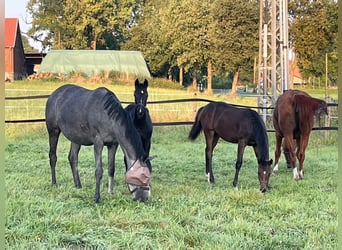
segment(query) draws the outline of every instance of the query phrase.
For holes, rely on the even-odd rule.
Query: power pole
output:
[[[266,120],[268,107],[275,103],[278,95],[289,89],[288,55],[288,0],[260,0],[260,13],[259,36],[259,47],[258,84],[258,104],[265,108],[262,110],[264,122]]]

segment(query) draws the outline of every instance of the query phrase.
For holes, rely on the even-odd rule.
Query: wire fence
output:
[[[192,125],[196,113],[199,108],[209,102],[213,102],[213,100],[198,98],[189,98],[185,99],[177,99],[169,100],[151,101],[147,102],[151,113],[156,112],[162,112],[167,119],[167,121],[153,121],[153,126],[167,126],[188,125]],[[38,123],[45,122],[45,118],[32,118],[28,111],[28,110],[37,108],[42,113],[45,107],[44,105],[32,105],[27,104],[26,106],[14,105],[6,105],[5,120],[5,124],[26,123]],[[329,115],[325,119],[324,127],[320,124],[316,124],[313,130],[324,130],[328,131],[333,130],[338,130],[338,113],[337,111],[338,103],[328,103]],[[266,108],[268,111],[268,116],[266,119],[266,125],[268,132],[274,132],[271,120],[272,107],[249,106],[243,105],[231,104],[231,105],[244,108],[249,108],[257,110],[261,114]],[[31,95],[29,96],[5,97],[5,101],[33,100],[40,99],[47,99],[50,95]],[[27,110],[27,119],[7,119],[7,117],[14,117],[8,114],[12,112],[16,113],[16,110]],[[185,109],[189,114],[182,117],[188,117],[187,121],[175,119],[176,117],[170,114],[172,112],[179,112],[183,113]],[[121,104],[130,104],[131,102],[122,101]],[[171,103],[172,109],[170,107],[166,108],[160,106],[170,105]],[[185,103],[187,103],[187,108],[184,109]],[[157,104],[159,108],[154,108]],[[176,104],[180,104],[182,106],[177,106]],[[190,116],[193,119],[189,119]],[[155,120],[159,119],[151,119]]]

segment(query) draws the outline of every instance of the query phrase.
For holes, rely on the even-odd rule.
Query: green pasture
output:
[[[214,152],[213,169],[217,182],[211,186],[206,180],[204,162],[205,141],[202,134],[195,142],[188,141],[187,136],[191,126],[163,127],[155,127],[152,139],[151,155],[158,155],[153,161],[152,186],[152,197],[145,203],[133,202],[124,181],[123,153],[119,149],[116,159],[115,194],[112,198],[107,192],[106,149],[103,156],[104,168],[101,191],[101,203],[97,205],[93,202],[95,188],[93,147],[82,147],[79,157],[79,170],[83,188],[79,190],[74,187],[71,171],[67,158],[70,144],[62,135],[58,146],[57,187],[52,186],[48,155],[48,140],[44,123],[6,124],[5,168],[6,204],[5,249],[224,249],[337,249],[337,131],[331,131],[327,136],[324,131],[312,131],[305,162],[305,178],[301,181],[293,181],[292,172],[286,168],[283,155],[278,175],[272,175],[270,180],[271,190],[264,194],[258,192],[257,164],[252,148],[247,148],[239,178],[239,191],[234,190],[232,185],[236,155],[236,145],[220,141]],[[6,119],[43,118],[44,100],[26,101],[24,105],[18,101],[6,101]],[[6,85],[6,96],[31,95],[48,94],[60,84],[56,83],[15,83]],[[150,88],[149,93],[149,101],[158,99],[165,94],[165,99],[186,98],[193,95],[191,92]],[[119,98],[129,101],[133,99],[133,87],[129,85],[108,86],[117,91]],[[202,98],[211,98],[250,105],[252,99],[220,97],[207,97],[203,94]],[[269,132],[270,156],[274,158],[274,134]],[[176,119],[187,119],[187,117],[176,117]]]

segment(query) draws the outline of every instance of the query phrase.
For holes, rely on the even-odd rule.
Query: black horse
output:
[[[125,109],[131,118],[133,122],[134,126],[137,130],[142,142],[143,147],[147,156],[149,157],[151,144],[151,140],[153,129],[151,118],[149,112],[149,110],[142,104],[129,104]],[[150,164],[149,161],[148,159],[147,163]]]
[[[140,83],[138,79],[136,79],[135,82],[135,90],[134,92],[135,104],[141,104],[146,107],[147,103],[148,95],[147,87],[148,89],[148,81],[145,79],[143,83]]]
[[[199,109],[196,115],[195,121],[189,133],[189,140],[195,140],[203,129],[206,141],[205,157],[206,161],[206,172],[209,183],[214,183],[214,177],[212,169],[212,159],[213,151],[218,142],[219,138],[221,138],[229,142],[238,144],[237,157],[235,168],[236,168],[233,185],[236,189],[238,186],[238,176],[242,163],[244,150],[246,146],[252,146],[256,155],[258,166],[258,176],[260,184],[260,191],[264,192],[268,189],[268,185],[271,171],[272,160],[269,160],[268,138],[265,126],[262,120],[256,111],[244,108],[238,108],[222,102],[213,102]]]
[[[102,152],[105,145],[108,149],[108,169],[109,181],[108,192],[113,195],[115,164],[115,154],[119,145],[120,145],[127,160],[127,165],[131,167],[126,171],[126,182],[135,188],[132,191],[134,200],[146,201],[151,196],[150,185],[150,174],[152,170],[151,165],[146,163],[148,159],[137,131],[134,127],[132,120],[121,105],[114,93],[103,87],[93,90],[88,90],[82,87],[68,84],[61,87],[54,91],[48,99],[46,106],[46,124],[49,136],[49,141],[50,149],[49,154],[52,177],[52,184],[56,184],[55,168],[57,160],[56,149],[60,133],[62,132],[66,138],[71,141],[71,146],[68,158],[71,166],[75,187],[82,188],[77,168],[78,162],[78,155],[81,145],[89,146],[94,144],[94,149],[96,168],[95,172],[96,182],[96,188],[94,200],[97,204],[100,200],[100,183],[103,174],[102,161]]]

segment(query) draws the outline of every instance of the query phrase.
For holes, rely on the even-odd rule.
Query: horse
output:
[[[56,186],[56,177],[55,170],[57,159],[56,151],[60,132],[71,142],[68,158],[71,167],[74,183],[77,189],[82,187],[78,172],[78,155],[81,145],[89,146],[94,145],[96,187],[94,199],[95,203],[100,203],[100,183],[103,175],[102,158],[103,147],[106,146],[108,150],[108,173],[109,179],[108,190],[109,194],[114,195],[114,189],[115,155],[119,144],[122,149],[127,160],[128,168],[125,175],[126,183],[130,185],[134,201],[146,201],[151,195],[150,185],[152,166],[146,163],[148,159],[137,131],[134,127],[132,120],[122,106],[116,95],[105,87],[101,87],[94,90],[89,90],[82,87],[70,84],[66,84],[55,90],[48,98],[45,111],[46,125],[49,137],[49,155],[52,179],[52,184]]]
[[[260,184],[260,191],[263,193],[269,189],[269,180],[271,173],[272,158],[270,161],[269,158],[269,149],[267,132],[263,121],[256,111],[246,108],[239,108],[223,102],[211,102],[197,111],[195,119],[188,136],[189,140],[195,140],[203,129],[206,142],[205,154],[206,172],[209,183],[214,183],[215,180],[212,169],[212,161],[213,151],[218,142],[219,138],[231,143],[238,144],[237,154],[237,158],[235,166],[235,175],[233,183],[234,188],[238,190],[238,177],[240,169],[242,165],[244,151],[246,146],[252,146],[254,150],[258,165],[258,176]]]
[[[328,114],[327,108],[327,104],[325,101],[312,97],[304,91],[296,90],[288,90],[278,97],[275,106],[272,117],[274,127],[275,131],[276,141],[275,158],[273,172],[277,173],[279,169],[278,165],[281,152],[281,147],[282,145],[287,165],[287,167],[293,169],[293,177],[296,181],[304,178],[304,167],[303,165],[305,157],[305,151],[307,147],[315,116],[320,117],[323,113]],[[298,158],[300,170],[299,174],[296,165],[296,157]],[[285,143],[282,144],[283,138]]]
[[[148,87],[148,81],[145,79],[143,83],[140,83],[138,79],[136,79],[135,82],[135,90],[134,92],[135,104],[141,104],[146,107],[147,103],[148,93],[147,89]]]
[[[125,107],[125,111],[128,113],[130,118],[132,119],[134,126],[138,132],[142,142],[143,148],[149,160],[153,159],[148,156],[150,155],[151,139],[153,131],[153,127],[151,119],[148,108],[146,107],[141,103],[138,104],[129,104],[129,105]],[[147,164],[150,164],[149,161],[147,161]],[[126,158],[125,161],[126,163]]]

